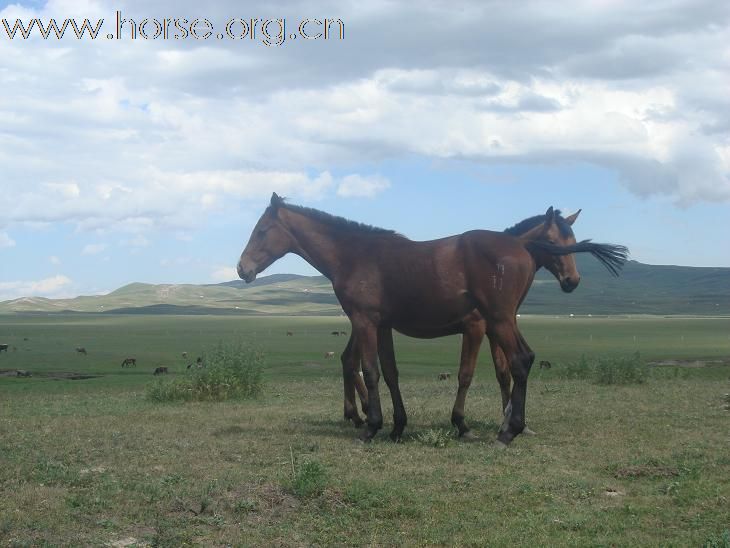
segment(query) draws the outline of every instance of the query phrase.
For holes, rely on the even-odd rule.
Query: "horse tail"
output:
[[[538,250],[553,255],[566,255],[585,252],[591,253],[613,276],[618,277],[620,272],[629,256],[629,251],[627,247],[620,245],[596,243],[589,240],[585,240],[569,246],[561,246],[541,241],[531,240],[525,244],[528,251],[533,252]]]

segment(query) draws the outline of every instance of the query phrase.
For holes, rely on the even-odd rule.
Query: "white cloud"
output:
[[[102,243],[97,244],[86,244],[82,250],[82,255],[95,255],[100,253],[104,251],[107,247],[107,245]]]
[[[356,174],[352,174],[344,177],[338,186],[337,191],[338,195],[344,197],[371,198],[390,187],[390,183],[386,178],[379,176],[364,177]]]
[[[0,282],[0,300],[7,300],[22,297],[28,297],[33,296],[53,298],[63,297],[62,292],[66,288],[73,282],[69,278],[63,275],[56,275],[56,276],[36,281],[18,281]]]
[[[120,242],[123,246],[135,248],[141,248],[150,246],[150,241],[144,236],[138,233],[135,237],[123,240]]]
[[[211,280],[218,283],[225,282],[238,279],[238,275],[236,269],[233,267],[223,266],[219,266],[212,272],[210,276]]]
[[[4,232],[0,232],[0,248],[9,247],[13,247],[17,244],[16,243],[8,234]]]
[[[55,256],[50,256],[49,258],[49,262],[54,265],[60,265],[61,263],[61,261],[59,257]]]
[[[346,24],[346,40],[314,44],[327,54],[315,55],[300,42],[290,41],[275,51],[258,43],[217,41],[100,41],[89,43],[68,37],[51,48],[47,40],[0,40],[0,116],[3,120],[0,160],[3,166],[4,225],[71,222],[81,231],[105,229],[140,234],[162,227],[172,232],[187,232],[239,201],[258,200],[273,192],[312,201],[333,193],[341,196],[370,196],[387,188],[387,181],[355,174],[336,183],[329,171],[350,172],[353,166],[395,157],[469,158],[484,162],[588,162],[614,170],[635,195],[665,195],[677,202],[730,201],[730,113],[727,36],[730,25],[730,4],[715,1],[563,3],[559,10],[534,2],[516,9],[477,0],[462,2],[458,11],[440,2],[415,6],[382,1],[365,8],[353,1],[337,4]],[[0,17],[114,17],[106,2],[50,0],[40,9],[10,5],[0,10]],[[205,8],[216,24],[240,12],[240,4],[230,1]],[[147,3],[129,0],[119,6],[128,16],[153,16]],[[291,13],[332,11],[329,3],[317,5],[290,2]],[[179,4],[165,0],[155,5],[155,13],[181,13]],[[403,20],[421,32],[405,32]]]

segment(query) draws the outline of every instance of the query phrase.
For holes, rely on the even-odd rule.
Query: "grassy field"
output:
[[[526,416],[537,437],[518,437],[505,452],[491,446],[499,421],[499,393],[488,354],[484,351],[467,403],[467,420],[483,441],[466,444],[454,439],[448,421],[454,400],[459,337],[423,341],[396,336],[402,390],[410,419],[402,445],[387,442],[391,411],[386,387],[382,386],[386,427],[370,446],[354,442],[356,430],[341,420],[342,394],[339,360],[324,359],[325,351],[341,352],[346,338],[329,335],[332,330],[350,330],[345,318],[293,318],[41,315],[37,316],[0,316],[0,342],[11,346],[0,354],[0,370],[30,370],[33,378],[0,377],[0,544],[9,546],[62,545],[392,545],[455,544],[587,546],[730,546],[730,415],[724,395],[730,391],[730,318],[578,318],[522,317],[521,328],[540,360],[552,361],[552,370],[532,370]],[[185,364],[222,341],[248,340],[267,353],[264,393],[253,401],[216,403],[158,404],[144,398],[154,367],[167,365],[173,377],[185,374]],[[639,351],[644,361],[678,360],[677,365],[653,366],[645,384],[618,386],[565,378],[562,373],[581,357],[623,356]],[[137,357],[137,368],[120,368],[123,357]],[[82,380],[63,379],[63,372],[95,377]],[[439,372],[452,372],[451,381],[436,381]],[[87,356],[75,353],[77,345],[87,348]]]

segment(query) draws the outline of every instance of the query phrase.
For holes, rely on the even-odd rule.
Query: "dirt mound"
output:
[[[0,376],[5,377],[25,377],[48,378],[54,380],[83,380],[101,377],[103,375],[97,375],[84,373],[70,372],[35,372],[31,370],[3,369],[0,372]],[[30,374],[24,375],[19,374],[19,370]]]

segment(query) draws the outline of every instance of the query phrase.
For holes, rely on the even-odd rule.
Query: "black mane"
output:
[[[303,214],[307,217],[320,221],[332,227],[341,231],[369,233],[395,236],[405,238],[403,235],[393,230],[385,229],[347,219],[343,217],[333,215],[323,211],[308,207],[290,204],[284,198],[280,198],[278,202],[271,206],[280,207]]]
[[[512,226],[504,230],[504,232],[511,235],[518,236],[525,233],[546,221],[546,215],[542,214],[525,219]],[[572,228],[562,216],[560,210],[555,210],[555,221],[562,236],[565,237],[569,237],[573,235]]]

